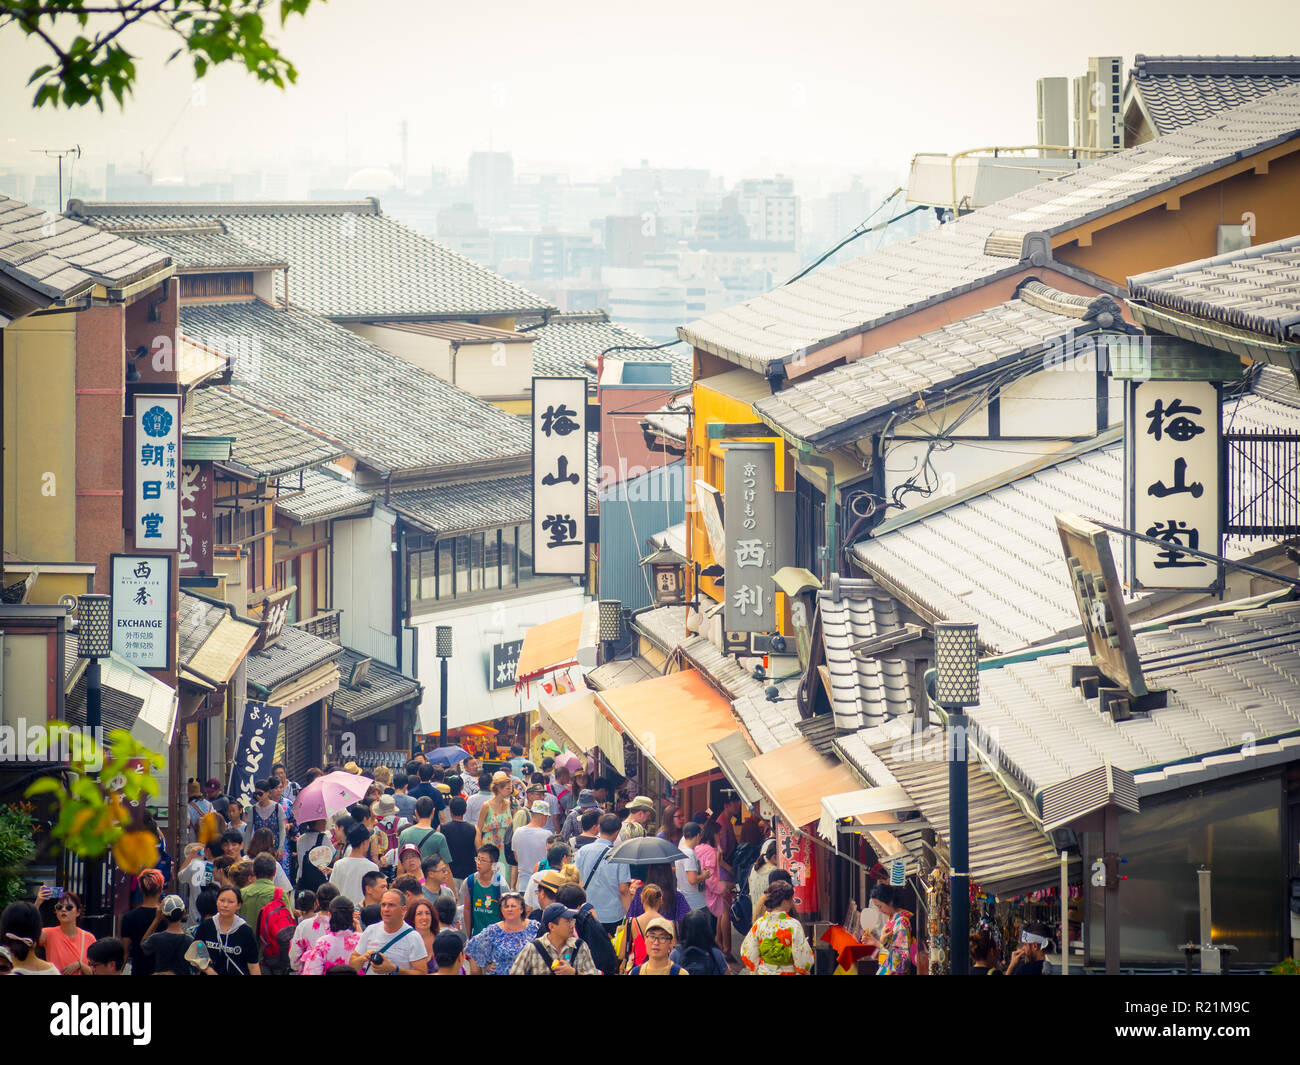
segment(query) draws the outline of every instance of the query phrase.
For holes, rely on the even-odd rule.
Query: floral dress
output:
[[[361,937],[361,932],[347,930],[340,932],[327,932],[301,953],[301,975],[322,975],[332,966],[338,964],[347,964]]]
[[[911,935],[910,923],[906,912],[898,910],[887,921],[880,937],[881,951],[878,957],[878,966],[877,975],[903,975],[908,973],[910,965]]]
[[[514,808],[500,815],[491,808],[490,799],[483,825],[482,833],[483,845],[490,844],[496,846],[500,853],[500,858],[497,864],[497,870],[506,876],[509,867],[505,855],[505,844],[506,836],[512,825]]]
[[[488,975],[508,975],[519,952],[540,935],[540,921],[528,920],[522,929],[512,932],[505,931],[500,922],[490,925],[467,943],[465,950],[466,956],[475,961]]]
[[[750,972],[756,975],[806,975],[811,972],[814,960],[812,951],[802,927],[798,920],[782,911],[776,910],[765,914],[756,921],[747,935],[741,949],[742,962]]]

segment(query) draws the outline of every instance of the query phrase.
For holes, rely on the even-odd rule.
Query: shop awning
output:
[[[535,679],[550,671],[577,663],[579,640],[584,612],[579,611],[557,619],[532,626],[525,633],[517,665],[516,680],[520,682]]]
[[[846,820],[851,822],[850,828],[855,830],[866,827],[892,829],[899,825],[899,814],[916,812],[916,804],[902,787],[888,786],[823,796],[821,802],[821,815],[817,829],[818,835],[831,842],[836,842],[840,823]]]
[[[585,753],[596,747],[595,714],[595,694],[589,691],[577,691],[555,696],[542,695],[538,701],[539,722],[545,731],[563,742],[572,751]]]
[[[697,670],[684,670],[596,694],[597,709],[620,732],[629,736],[671,785],[713,771],[717,768],[709,744],[725,737],[737,728],[729,701],[708,684]]]
[[[611,661],[587,672],[585,680],[588,686],[597,690],[606,690],[658,676],[660,672],[646,659],[640,655],[627,659]]]
[[[1049,838],[982,763],[972,757],[969,767],[969,865],[972,880],[988,891],[1005,896],[1059,883],[1059,855]],[[948,762],[941,759],[911,758],[896,751],[896,743],[877,744],[873,750],[915,802],[947,848],[949,827]]]
[[[715,761],[747,806],[757,802],[760,797],[758,790],[749,776],[745,766],[745,762],[755,757],[757,753],[750,745],[743,732],[738,730],[721,739],[708,745]]]
[[[114,654],[101,661],[101,722],[106,730],[121,728],[156,752],[165,753],[170,746],[178,715],[178,700],[176,691],[166,684]],[[85,726],[85,700],[87,679],[83,670],[76,674],[75,682],[66,695],[65,718],[72,725]]]
[[[807,739],[801,738],[745,762],[746,768],[759,789],[773,804],[782,818],[792,827],[801,828],[820,819],[822,795],[840,793],[860,789],[859,782],[839,760],[821,755]]]

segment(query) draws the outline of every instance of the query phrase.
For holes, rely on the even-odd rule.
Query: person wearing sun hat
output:
[[[637,795],[626,807],[626,817],[618,837],[618,843],[629,839],[641,837],[646,834],[646,826],[654,812],[654,803],[648,796]]]
[[[672,922],[662,917],[656,917],[647,923],[644,934],[647,953],[646,961],[630,970],[629,975],[690,975],[685,968],[672,961],[670,956],[676,940],[675,930]]]

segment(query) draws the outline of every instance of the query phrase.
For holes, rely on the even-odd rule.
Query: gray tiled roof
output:
[[[531,474],[506,478],[439,485],[425,489],[392,493],[388,505],[440,534],[472,531],[527,522],[531,519]]]
[[[1259,97],[1300,83],[1300,56],[1149,56],[1138,54],[1130,74],[1130,90],[1137,95],[1157,134],[1166,134],[1221,112],[1242,106]]]
[[[528,426],[511,415],[389,354],[329,320],[296,308],[286,310],[260,302],[182,305],[181,332],[192,341],[220,350],[233,348],[236,354],[232,392],[287,417],[338,443],[351,454],[380,469],[422,469],[517,457],[528,453]]]
[[[1037,243],[1046,247],[1057,234],[1295,137],[1300,130],[1300,86],[1267,95],[1242,107],[1209,118],[1034,187],[927,232],[806,277],[748,301],[707,316],[680,329],[678,335],[695,346],[762,373],[773,360],[787,361],[843,338],[863,332],[965,290],[976,288],[1023,268],[1020,260],[986,253],[986,243],[995,232],[1010,236],[1044,234]]]
[[[660,675],[657,669],[644,658],[638,655],[628,659],[613,660],[587,671],[584,678],[589,687],[600,691],[623,686]]]
[[[115,226],[170,225],[185,222],[221,221],[232,234],[290,263],[289,295],[294,303],[330,318],[440,317],[511,314],[549,309],[549,303],[529,291],[383,214],[375,198],[354,202],[244,203],[91,203],[69,200],[69,215]]]
[[[1118,525],[1123,524],[1123,441],[1115,441],[1026,475],[993,490],[917,518],[852,546],[855,562],[892,591],[896,590],[941,619],[978,621],[980,642],[1001,653],[1075,632],[1081,628],[1077,604],[1068,580],[1054,514],[1068,512]],[[1251,393],[1224,406],[1224,424],[1238,429],[1294,427],[1296,409]],[[1223,549],[1228,558],[1241,558],[1261,549],[1266,542],[1227,538]],[[1110,536],[1115,559],[1123,559],[1123,539]]]
[[[223,617],[228,615],[228,610],[182,591],[179,596],[177,629],[179,645],[179,664],[185,666],[191,661]]]
[[[1121,323],[1121,307],[1107,295],[1092,299],[1060,293],[1043,284],[1030,282],[1023,298],[1013,299],[881,351],[800,381],[754,404],[757,414],[784,434],[828,448],[864,433],[871,420],[918,396],[927,395],[939,387],[955,385],[982,372],[1049,350],[1063,351],[1073,338]]]
[[[169,256],[179,272],[213,269],[266,269],[283,268],[289,265],[282,257],[266,251],[228,232],[227,227],[218,221],[174,226],[150,226],[133,229],[114,227],[112,231],[160,251]]]
[[[225,388],[212,386],[194,390],[189,394],[184,415],[184,427],[187,435],[235,437],[231,453],[232,464],[261,477],[276,477],[327,461],[340,455],[343,449],[324,440],[234,396]]]
[[[1294,641],[1300,626],[1300,603],[1289,602],[1134,636],[1148,683],[1169,688],[1168,705],[1121,722],[1101,713],[1095,700],[1088,702],[1070,682],[1070,666],[1090,664],[1087,648],[981,671],[981,703],[967,711],[980,732],[996,739],[999,761],[1030,793],[1109,762],[1131,772],[1239,748],[1252,739],[1262,740],[1300,729],[1300,651]]]
[[[1256,332],[1283,343],[1300,341],[1300,236],[1296,236],[1128,278],[1131,296],[1167,309]]]
[[[969,869],[972,880],[982,888],[999,894],[1017,893],[1060,882],[1060,859],[1052,841],[980,761],[972,759],[968,767],[968,825]],[[885,742],[873,748],[947,847],[949,840],[949,769],[943,730],[931,729],[911,742]]]
[[[298,628],[286,625],[277,643],[267,649],[249,654],[245,659],[248,687],[268,693],[292,679],[301,676],[326,663],[337,659],[343,654],[343,648]]]
[[[358,488],[353,483],[318,467],[302,470],[302,492],[276,501],[276,509],[298,523],[305,524],[370,512],[375,498]]]
[[[534,338],[533,359],[534,374],[542,375],[569,376],[585,376],[594,384],[596,380],[594,365],[598,357],[608,348],[623,345],[651,348],[656,342],[609,320],[605,311],[552,315],[545,325],[522,325],[520,334]],[[654,350],[612,352],[609,357],[625,360],[668,361],[672,363],[672,383],[687,384],[691,381],[690,351],[682,345]]]
[[[54,299],[67,299],[100,283],[109,288],[119,288],[166,270],[170,262],[166,254],[126,238],[106,233],[96,226],[57,216],[0,193],[0,271],[22,284]]]
[[[340,669],[341,683],[331,700],[331,710],[351,722],[360,721],[420,695],[421,685],[393,669],[372,659],[369,668],[367,679],[359,689],[353,690],[343,685],[355,664],[366,656],[349,648],[345,648],[337,663]]]
[[[824,651],[831,682],[832,709],[836,727],[842,730],[854,730],[881,724],[886,719],[912,713],[914,692],[910,665],[898,660],[858,659],[849,651],[853,645],[902,627],[897,603],[872,580],[836,578],[830,587],[816,593],[821,616]]]

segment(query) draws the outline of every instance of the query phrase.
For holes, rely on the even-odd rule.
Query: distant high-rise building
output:
[[[513,158],[509,152],[478,151],[470,154],[468,170],[468,186],[474,207],[481,218],[503,218],[508,215],[514,182]]]
[[[773,179],[745,179],[737,188],[737,208],[747,224],[749,239],[767,242],[789,243],[797,248],[801,236],[800,219],[800,202],[791,179],[778,175]]]

